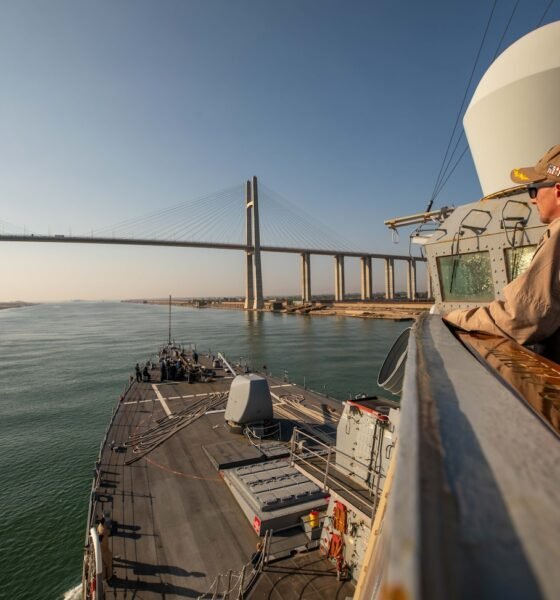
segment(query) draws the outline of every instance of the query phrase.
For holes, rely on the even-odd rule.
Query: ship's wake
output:
[[[64,593],[63,600],[81,600],[82,594],[81,596],[82,586],[83,585],[79,584],[78,585]]]

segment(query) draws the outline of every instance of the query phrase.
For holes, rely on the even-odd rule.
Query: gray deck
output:
[[[195,597],[209,590],[217,575],[240,570],[254,552],[258,537],[205,450],[227,449],[226,454],[252,455],[254,451],[245,437],[231,433],[225,424],[223,412],[207,414],[180,430],[152,451],[132,464],[125,464],[136,456],[129,447],[124,451],[113,451],[109,444],[124,445],[132,436],[140,434],[168,419],[164,405],[174,414],[180,413],[207,394],[228,390],[232,377],[219,370],[217,381],[206,383],[155,383],[164,401],[158,399],[151,383],[135,383],[119,407],[108,435],[101,462],[101,482],[97,489],[97,504],[94,517],[100,517],[103,510],[108,510],[119,526],[109,540],[113,555],[114,579],[105,585],[106,598],[141,598],[146,599]],[[326,597],[335,597],[341,585],[336,579],[332,566],[315,552],[308,552],[302,560],[315,566],[302,570],[292,558],[279,561],[271,572],[258,581],[251,597],[315,598],[319,588]],[[338,404],[298,388],[298,419],[304,411],[307,421],[313,425],[327,428],[337,416]],[[294,427],[287,416],[291,409],[280,399],[294,390],[281,381],[270,379],[270,385],[285,426]],[[278,596],[277,572],[282,572],[282,595]],[[263,588],[276,589],[273,595],[261,595]],[[352,594],[352,586],[346,583],[347,591],[344,596]],[[321,583],[315,583],[320,572]]]

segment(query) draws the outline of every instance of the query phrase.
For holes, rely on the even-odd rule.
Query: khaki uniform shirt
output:
[[[485,306],[472,309],[452,311],[444,317],[446,321],[466,331],[477,331],[505,337],[509,337],[521,344],[545,344],[545,355],[559,362],[560,358],[560,218],[556,218],[548,227],[538,246],[528,269],[504,288],[503,293],[504,300],[496,300]]]

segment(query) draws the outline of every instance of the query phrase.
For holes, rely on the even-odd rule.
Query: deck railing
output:
[[[373,461],[377,466],[365,463],[337,449],[334,445],[330,445],[302,430],[295,428],[292,435],[290,453],[290,462],[293,467],[298,463],[307,465],[310,469],[305,469],[308,474],[310,470],[319,471],[324,490],[329,488],[329,477],[336,479],[337,485],[347,496],[361,504],[368,502],[337,475],[342,474],[363,486],[368,495],[372,497],[372,517],[375,512],[377,501],[382,487],[381,483],[384,475],[378,461]],[[350,459],[360,470],[364,470],[368,473],[369,481],[366,481],[362,478],[354,478],[355,470],[351,470],[336,461],[337,456]]]
[[[106,427],[105,433],[100,445],[98,455],[96,459],[94,473],[91,490],[90,499],[84,545],[88,545],[90,527],[93,525],[94,515],[96,514],[97,502],[96,491],[101,481],[101,462],[103,449],[107,441],[108,435],[114,421],[120,403],[124,401],[135,381],[131,375],[128,385],[125,388],[119,399],[119,405],[115,406],[112,411],[111,417]]]
[[[259,554],[254,558],[243,565],[240,571],[233,572],[231,569],[224,573],[218,574],[208,590],[208,591],[198,596],[196,600],[242,600],[251,589],[255,583],[258,577],[267,564],[271,538],[273,534],[273,530],[268,530],[265,535],[262,541],[262,548]]]
[[[252,424],[244,428],[244,433],[251,444],[261,451],[262,443],[263,441],[277,440],[281,440],[281,422],[270,425],[258,425]],[[261,434],[260,436],[257,432],[257,428]]]

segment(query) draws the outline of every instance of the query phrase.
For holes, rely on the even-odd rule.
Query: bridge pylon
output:
[[[253,251],[248,249],[246,252],[246,289],[245,302],[244,306],[246,310],[253,309],[254,299],[254,292],[253,273],[254,269],[253,262]],[[246,203],[245,207],[246,217],[246,244],[248,248],[253,248],[253,243],[252,194],[251,181],[246,181]]]
[[[259,310],[264,308],[264,302],[262,280],[259,215],[258,204],[258,189],[257,178],[254,176],[251,181],[247,181],[246,188],[246,242],[248,249],[246,252],[246,287],[245,308],[249,310]]]

